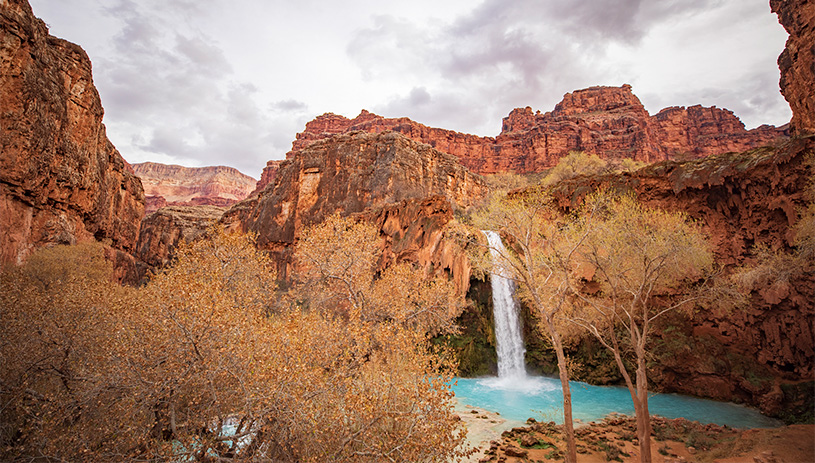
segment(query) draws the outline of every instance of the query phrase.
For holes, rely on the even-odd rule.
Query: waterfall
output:
[[[499,235],[493,231],[482,231],[487,238],[489,244],[493,262],[493,269],[491,273],[491,282],[493,303],[496,344],[496,349],[498,360],[498,370],[499,378],[522,378],[526,377],[524,357],[525,353],[519,316],[519,305],[515,297],[515,282],[509,278],[509,270],[502,266],[500,260],[500,253],[507,254]]]

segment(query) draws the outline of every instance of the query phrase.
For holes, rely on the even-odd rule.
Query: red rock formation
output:
[[[275,182],[259,194],[233,207],[224,217],[223,221],[231,226],[258,233],[258,244],[263,248],[270,250],[278,262],[280,275],[285,275],[290,257],[290,246],[295,243],[303,226],[319,222],[332,213],[351,214],[391,207],[398,202],[407,208],[416,207],[426,212],[439,210],[438,201],[448,201],[446,217],[450,218],[453,207],[467,207],[486,193],[486,187],[480,177],[473,174],[459,164],[456,158],[394,132],[374,134],[354,132],[317,141],[297,151],[281,164]],[[390,213],[390,217],[411,217],[397,226],[391,221],[386,235],[391,236],[401,234],[396,230],[411,225],[421,214],[411,208],[412,212]],[[404,200],[422,200],[433,196],[442,197],[432,201],[432,206],[420,206]],[[423,254],[419,260],[426,264],[430,258]],[[424,243],[437,243],[434,238]]]
[[[815,4],[810,0],[770,0],[771,10],[778,15],[779,21],[789,34],[785,49],[779,57],[778,62],[781,73],[780,85],[781,92],[789,103],[793,112],[791,127],[792,133],[802,135],[815,133],[815,93],[812,88],[815,83]]]
[[[453,208],[449,200],[443,196],[436,195],[431,197],[404,200],[398,203],[388,204],[381,208],[368,209],[357,216],[363,220],[376,224],[380,229],[384,239],[382,256],[378,265],[383,269],[394,263],[406,261],[416,263],[428,274],[447,275],[452,278],[457,289],[463,294],[470,287],[471,267],[468,256],[455,241],[445,236],[445,228],[453,219]]]
[[[165,207],[145,217],[142,222],[136,255],[140,260],[153,267],[159,268],[165,266],[170,260],[174,250],[181,241],[192,241],[200,235],[223,215],[225,208],[207,205],[200,206],[171,206]]]
[[[644,203],[666,209],[683,211],[703,225],[709,235],[718,262],[733,266],[752,262],[755,244],[778,250],[789,249],[794,238],[790,230],[798,219],[798,212],[804,205],[803,186],[814,174],[803,161],[808,156],[815,155],[815,139],[789,139],[777,148],[765,147],[743,153],[717,155],[694,161],[658,163],[633,173],[567,180],[556,186],[555,194],[562,208],[569,210],[576,206],[584,194],[597,188],[612,187],[619,190],[631,190]],[[812,380],[815,375],[815,278],[815,263],[780,292],[775,288],[762,288],[755,292],[750,306],[730,313],[702,312],[695,316],[692,325],[687,327],[687,337],[695,342],[707,336],[716,342],[702,351],[690,348],[682,355],[657,366],[654,380],[664,389],[729,400],[740,398],[756,405],[766,402],[765,397],[774,394],[771,383],[753,384],[745,378],[744,369],[732,359],[745,358],[777,377],[789,381]],[[718,345],[719,353],[710,351]]]
[[[640,161],[651,162],[679,157],[694,158],[731,151],[742,151],[769,143],[785,133],[784,129],[767,126],[748,131],[732,112],[714,107],[697,106],[667,108],[651,117],[627,84],[620,87],[593,87],[568,93],[552,112],[543,114],[528,107],[515,109],[503,120],[502,131],[497,137],[483,137],[428,127],[405,118],[387,119],[364,110],[356,118],[350,119],[330,113],[319,116],[307,124],[304,131],[298,134],[288,157],[317,140],[352,131],[380,132],[390,130],[430,145],[439,150],[456,156],[464,166],[477,173],[486,174],[512,171],[518,173],[538,172],[554,166],[562,156],[573,150],[587,151],[608,159],[632,158]],[[271,176],[277,165],[271,163],[263,177]],[[258,186],[258,191],[268,183],[262,179]]]
[[[55,243],[69,243],[93,239],[104,240],[112,246],[109,252],[117,262],[133,262],[128,253],[134,248],[144,207],[144,196],[141,183],[106,136],[102,122],[103,110],[91,77],[91,62],[79,46],[48,35],[46,24],[33,16],[31,8],[25,0],[3,0],[0,9],[0,264],[20,263],[37,247]]]
[[[195,168],[149,162],[133,164],[133,171],[141,178],[147,198],[147,213],[153,212],[164,205],[210,205],[227,207],[249,196],[256,184],[256,180],[231,167],[215,166]]]
[[[268,184],[273,183],[279,169],[280,165],[284,160],[269,160],[263,170],[261,177],[258,181],[255,188],[250,195],[255,195],[264,189]]]

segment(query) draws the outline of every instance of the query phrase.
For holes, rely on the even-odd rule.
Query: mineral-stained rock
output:
[[[134,171],[141,179],[148,200],[146,212],[150,213],[162,206],[162,197],[164,205],[190,206],[195,205],[210,205],[226,207],[246,198],[256,186],[256,180],[231,167],[221,166],[197,167],[187,167],[149,162],[133,164]]]
[[[777,13],[779,21],[789,34],[785,49],[778,58],[778,63],[781,73],[780,83],[781,91],[790,105],[793,112],[793,116],[790,124],[792,133],[802,135],[815,133],[815,92],[813,88],[815,84],[815,3],[811,0],[770,0],[770,5],[773,12]]]
[[[211,226],[223,215],[225,208],[207,205],[199,206],[168,206],[160,209],[144,218],[142,222],[136,255],[141,260],[152,267],[157,268],[164,266],[171,260],[174,250],[181,241],[191,241],[199,236]]]
[[[501,133],[496,137],[481,137],[422,125],[407,118],[384,118],[364,110],[353,120],[329,112],[306,124],[305,130],[297,135],[288,157],[317,140],[352,131],[380,132],[390,130],[427,144],[459,158],[460,162],[474,172],[485,174],[507,172],[525,173],[542,171],[555,165],[561,157],[574,150],[586,151],[607,159],[631,158],[642,161],[651,162],[679,157],[694,158],[731,151],[742,151],[766,144],[785,134],[785,129],[765,125],[747,132],[739,119],[730,111],[713,107],[696,106],[667,108],[651,117],[627,84],[620,87],[593,87],[568,93],[551,113],[534,112],[530,107],[513,109],[503,121]],[[264,172],[258,190],[269,183],[263,180],[277,169],[277,164],[271,163]]]
[[[529,453],[527,450],[521,449],[511,445],[508,445],[504,450],[504,452],[508,457],[526,458]]]
[[[109,254],[115,255],[117,262],[135,265],[129,254],[134,248],[144,207],[144,195],[141,183],[106,136],[100,99],[92,81],[90,59],[79,46],[48,35],[47,26],[34,16],[26,0],[5,0],[0,3],[0,264],[20,263],[37,247],[55,243],[69,243],[93,239],[102,240],[110,245]]]
[[[388,229],[385,233],[401,244],[390,253],[415,255],[419,261],[427,262],[433,252],[412,248],[417,242],[408,243],[403,239],[406,234],[435,250],[440,246],[435,231],[410,229],[412,223],[419,222],[422,215],[435,225],[451,220],[453,207],[466,207],[482,197],[487,190],[483,180],[460,165],[456,158],[394,132],[374,134],[356,132],[318,141],[298,151],[281,164],[274,184],[268,186],[257,196],[235,206],[224,216],[224,222],[242,229],[258,233],[258,245],[269,250],[277,258],[279,275],[285,275],[290,256],[290,246],[295,243],[303,226],[319,222],[336,212],[346,215],[367,212]],[[420,200],[435,196],[441,197],[425,203],[405,200]],[[402,203],[406,209],[396,212],[393,204]],[[383,209],[381,213],[369,212],[378,208]]]

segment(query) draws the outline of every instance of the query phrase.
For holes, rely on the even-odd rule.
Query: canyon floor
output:
[[[705,425],[683,419],[666,419],[653,416],[652,462],[657,463],[742,463],[800,463],[815,462],[815,425],[794,425],[777,428],[740,430],[725,426]],[[468,443],[480,449],[467,462],[563,462],[565,443],[561,436],[562,428],[554,423],[538,423],[533,421],[523,425],[503,419],[499,414],[461,404],[456,408],[468,431]],[[636,423],[634,419],[621,415],[610,415],[603,420],[577,426],[576,435],[579,463],[596,463],[612,461],[639,462],[639,447],[636,442]]]

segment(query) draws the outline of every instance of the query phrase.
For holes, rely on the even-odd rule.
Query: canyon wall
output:
[[[255,188],[257,181],[234,168],[225,166],[187,167],[149,162],[132,164],[135,174],[140,177],[145,191],[147,207],[146,212],[153,212],[159,208],[169,205],[180,206],[207,205],[226,207],[246,198]]]
[[[223,215],[225,208],[209,205],[200,205],[198,206],[168,206],[146,216],[142,221],[138,243],[135,254],[141,261],[154,268],[161,268],[169,263],[175,249],[181,241],[191,241],[199,237]]]
[[[779,21],[789,34],[785,49],[778,58],[778,63],[781,73],[780,84],[781,92],[789,103],[793,112],[791,123],[793,134],[802,135],[815,133],[815,92],[812,87],[815,83],[815,4],[810,0],[769,0],[772,11],[778,15]]]
[[[317,141],[293,153],[279,168],[275,182],[258,194],[236,205],[225,214],[223,221],[229,226],[257,233],[259,246],[270,251],[278,262],[278,275],[286,275],[291,256],[291,249],[304,226],[319,222],[335,212],[345,215],[363,213],[370,220],[380,223],[384,234],[400,244],[384,254],[386,260],[394,256],[409,257],[427,267],[431,261],[464,268],[441,254],[449,253],[439,242],[441,227],[452,219],[454,208],[466,208],[485,195],[487,188],[480,176],[473,174],[459,164],[457,158],[394,132],[373,133],[353,132]],[[432,230],[416,230],[415,225],[423,221],[433,224]],[[469,274],[457,279],[465,283]]]
[[[90,59],[79,46],[49,35],[46,25],[34,16],[26,0],[4,0],[0,9],[0,264],[21,263],[35,249],[45,245],[95,239],[108,244],[108,253],[119,266],[120,277],[133,270],[135,264],[129,254],[135,247],[141,218],[144,214],[144,195],[141,182],[106,136],[100,99],[92,80]]]
[[[501,133],[496,137],[483,137],[425,126],[406,118],[385,118],[364,110],[353,120],[329,112],[306,124],[304,131],[298,134],[287,157],[317,140],[352,131],[380,132],[388,130],[397,132],[459,158],[462,165],[479,174],[509,172],[522,173],[539,172],[553,166],[570,151],[586,151],[607,159],[632,158],[639,161],[648,162],[678,158],[695,158],[731,151],[742,151],[769,143],[786,133],[785,128],[764,126],[748,131],[733,113],[725,109],[698,106],[666,108],[651,117],[629,85],[618,87],[593,87],[568,93],[552,112],[533,112],[530,107],[514,109],[503,121]],[[258,191],[266,186],[278,165],[270,164],[258,184]]]

